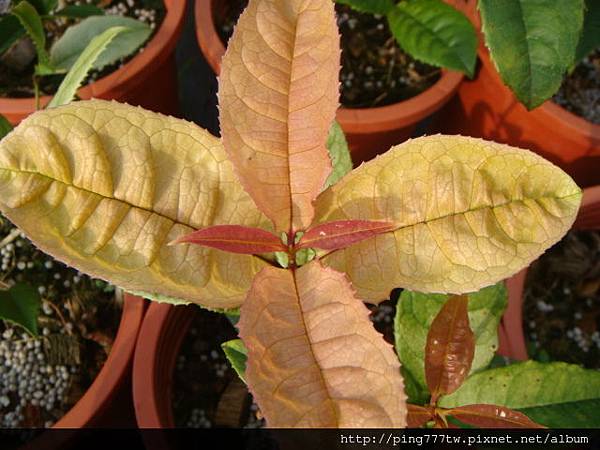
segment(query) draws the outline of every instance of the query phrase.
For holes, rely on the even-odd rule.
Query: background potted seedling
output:
[[[437,427],[453,427],[466,425],[484,428],[532,428],[540,425],[553,428],[579,428],[598,427],[599,423],[596,412],[600,401],[600,373],[595,370],[586,370],[577,365],[558,362],[544,363],[533,361],[513,363],[494,356],[498,341],[496,335],[497,325],[507,302],[505,287],[497,285],[468,296],[427,295],[404,291],[399,298],[395,323],[396,349],[403,365],[409,400],[408,426],[418,427],[430,423]]]
[[[56,0],[41,0],[30,3],[24,0],[13,0],[0,18],[1,62],[6,79],[2,83],[4,91],[0,100],[0,113],[6,116],[11,123],[16,124],[36,109],[38,93],[41,106],[47,104],[59,83],[61,75],[68,70],[77,56],[93,37],[112,26],[127,26],[129,31],[121,35],[97,61],[88,84],[79,91],[80,98],[96,98],[115,99],[141,105],[153,110],[174,114],[178,112],[177,89],[174,56],[174,49],[182,27],[185,2],[168,0],[159,3],[143,0],[137,0],[131,8],[125,1],[101,2],[94,4],[78,5],[74,2],[60,2]],[[164,95],[149,95],[150,92],[160,92]]]
[[[144,300],[127,295],[124,300],[122,293],[100,281],[94,281],[42,254],[25,238],[22,232],[1,218],[0,319],[4,319],[0,347],[3,373],[0,382],[0,405],[4,427],[34,427],[79,428],[119,423],[117,417],[127,420],[127,409],[122,409],[122,401],[128,397],[128,378],[135,341],[144,311]],[[69,103],[96,61],[118,35],[127,32],[125,27],[111,27],[93,39],[77,58],[50,102],[49,108]],[[78,435],[70,433],[52,439],[52,448],[58,448]],[[10,131],[11,125],[4,119],[2,123],[2,137]]]
[[[473,138],[437,135],[410,141],[357,168],[323,191],[332,170],[326,144],[338,105],[339,38],[333,4],[328,0],[313,2],[252,0],[240,19],[224,60],[219,82],[221,140],[187,122],[114,102],[84,101],[35,113],[5,137],[0,145],[0,208],[44,250],[80,269],[155,300],[180,304],[193,302],[215,310],[240,307],[240,336],[249,351],[245,378],[269,426],[356,427],[406,426],[405,389],[396,355],[373,328],[362,300],[377,303],[396,286],[430,292],[470,293],[511,275],[541,254],[570,228],[578,209],[582,192],[564,172],[531,152]]]
[[[401,2],[393,21],[386,18],[385,13],[394,7],[392,1],[375,2],[358,0],[338,2],[338,22],[342,36],[341,108],[337,111],[337,119],[345,132],[355,164],[365,161],[418,133],[433,132],[439,129],[437,124],[445,120],[441,109],[453,96],[462,79],[462,72],[471,75],[474,71],[476,39],[475,32],[466,19],[444,2],[436,0],[422,0],[415,2]],[[218,2],[210,0],[197,0],[195,4],[196,32],[200,48],[215,74],[219,74],[226,43],[240,13],[247,4],[245,0]],[[417,21],[405,20],[415,16]],[[410,36],[420,36],[416,40]],[[440,71],[437,67],[447,68]]]
[[[463,83],[456,98],[449,107],[448,120],[445,132],[464,134],[530,148],[564,169],[583,187],[598,185],[600,134],[597,111],[597,93],[600,80],[598,61],[600,7],[597,1],[556,2],[552,1],[536,2],[524,0],[503,2],[479,0],[477,4],[465,5],[463,9],[480,31],[478,53],[481,63],[474,79]]]

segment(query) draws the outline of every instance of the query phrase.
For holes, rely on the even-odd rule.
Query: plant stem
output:
[[[40,108],[40,95],[39,86],[37,78],[37,77],[34,73],[33,77],[33,81],[35,100],[35,107],[36,111],[41,109]]]

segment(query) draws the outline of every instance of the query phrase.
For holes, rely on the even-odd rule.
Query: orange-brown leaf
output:
[[[425,373],[427,384],[431,393],[431,401],[435,404],[439,396],[452,393],[460,386],[468,374],[474,357],[475,345],[474,335],[470,327],[467,310],[468,304],[468,297],[463,295],[449,298],[433,321],[428,333],[425,354]]]
[[[431,408],[421,406],[412,404],[407,404],[407,427],[412,428],[419,428],[423,426],[428,422],[434,418],[434,415]]]
[[[245,378],[270,427],[401,427],[406,425],[406,406],[398,360],[392,349],[373,328],[367,308],[354,294],[351,286],[343,274],[324,267],[316,260],[294,271],[267,267],[257,275],[248,296],[241,309],[240,335],[249,351]]]
[[[299,243],[299,248],[305,248],[309,247],[330,250],[340,249],[372,237],[378,234],[393,230],[394,224],[390,222],[359,220],[344,220],[338,221],[328,222],[311,227],[302,237]]]
[[[250,0],[248,7],[241,16],[222,62],[219,92],[221,130],[225,147],[242,183],[257,205],[274,223],[277,231],[294,231],[307,228],[311,223],[314,213],[312,202],[318,194],[331,170],[331,163],[325,146],[329,130],[338,106],[339,36],[335,21],[334,6],[332,0]]]
[[[192,232],[172,242],[168,245],[176,244],[189,243],[207,247],[215,248],[233,253],[246,254],[254,254],[284,251],[288,250],[283,244],[280,238],[272,233],[262,229],[237,225],[216,225]]]
[[[446,412],[466,424],[482,428],[545,428],[531,420],[524,414],[506,407],[496,405],[484,404],[475,404],[458,407]]]

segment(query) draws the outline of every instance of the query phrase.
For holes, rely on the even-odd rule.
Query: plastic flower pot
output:
[[[484,138],[532,150],[556,164],[572,176],[581,187],[595,186],[600,180],[600,127],[573,114],[550,100],[531,111],[527,110],[504,84],[498,74],[480,35],[480,43],[478,53],[480,62],[476,77],[472,80],[465,80],[459,87],[457,96],[449,103],[443,132]],[[474,5],[470,4],[463,9],[474,24],[480,30],[480,16]]]
[[[527,276],[527,267],[506,281],[509,294],[508,307],[502,319],[499,330],[500,338],[499,353],[514,359],[523,360],[528,358],[527,350],[523,326],[523,315],[522,310],[523,306],[525,281]],[[582,202],[581,208],[572,229],[577,230],[600,230],[600,186],[585,189]]]
[[[432,86],[420,94],[405,101],[382,107],[349,109],[351,108],[339,108],[337,118],[346,135],[354,164],[356,165],[388,150],[391,146],[409,139],[417,130],[431,132],[436,131],[435,124],[447,121],[442,108],[455,94],[463,78],[461,73],[443,70],[440,79]],[[225,48],[216,30],[214,16],[221,13],[224,2],[211,0],[195,0],[196,37],[205,58],[215,74],[219,75],[221,61]],[[461,0],[451,0],[449,4],[462,3]]]
[[[43,433],[38,437],[24,446],[23,450],[43,448],[48,449],[62,449],[68,441],[75,441],[82,433],[76,429],[91,427],[109,427],[130,425],[118,419],[126,418],[127,412],[123,407],[129,407],[130,377],[135,347],[138,334],[141,327],[146,306],[145,300],[136,296],[125,294],[122,315],[118,330],[109,355],[104,365],[90,387],[74,406],[52,427],[56,429],[72,429],[72,432],[50,433]]]
[[[136,419],[139,428],[172,428],[176,426],[172,405],[173,381],[179,352],[191,326],[200,311],[198,305],[178,306],[156,303],[152,303],[147,312],[139,335],[134,358],[133,371],[133,394]],[[240,393],[240,387],[245,392],[245,386],[236,377],[220,395],[219,408],[229,411],[227,423],[221,418],[218,426],[239,426],[240,421],[234,423],[235,412],[247,407],[246,396]],[[147,449],[179,448],[174,441],[176,437],[168,433],[153,433],[150,435],[142,434]]]
[[[145,46],[144,50],[116,71],[80,89],[77,93],[81,99],[99,98],[104,99],[112,99],[138,106],[158,112],[175,115],[179,111],[178,101],[177,78],[174,49],[182,29],[186,2],[181,0],[163,0],[166,10],[164,20],[155,35]],[[4,115],[14,126],[35,110],[35,98],[0,98],[0,114]],[[44,96],[39,100],[42,106],[47,104],[52,96]]]

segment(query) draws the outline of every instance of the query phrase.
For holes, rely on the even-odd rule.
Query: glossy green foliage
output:
[[[4,116],[0,115],[0,139],[1,139],[11,131],[13,127],[10,123]]]
[[[587,370],[575,365],[560,362],[546,363],[529,361],[499,368],[491,369],[472,375],[456,392],[440,399],[440,407],[453,407],[469,404],[483,403],[503,405],[523,412],[533,420],[548,427],[600,427],[600,418],[598,407],[600,403],[600,372],[595,370]]]
[[[85,49],[81,53],[63,80],[58,90],[52,99],[48,106],[53,107],[64,105],[70,102],[75,96],[77,90],[83,82],[94,65],[94,64],[114,39],[122,33],[127,31],[127,28],[118,26],[108,29],[92,39]]]
[[[596,48],[600,46],[600,1],[596,0],[585,0],[585,14],[582,34],[578,44],[576,53],[575,64],[585,57],[589,53]]]
[[[241,339],[235,339],[222,343],[221,346],[226,356],[233,368],[239,376],[241,380],[245,382],[245,374],[247,358],[247,350],[244,345]]]
[[[52,47],[50,56],[52,64],[63,69],[70,69],[84,49],[89,45],[93,38],[113,27],[126,27],[127,31],[117,36],[95,61],[92,67],[96,69],[100,69],[132,53],[143,44],[150,35],[151,29],[147,24],[127,17],[111,16],[94,16],[83,20],[79,23],[69,28],[57,42]]]
[[[346,139],[343,131],[340,125],[335,120],[330,129],[326,145],[332,162],[332,171],[326,180],[325,187],[326,188],[334,184],[345,175],[352,170],[352,162]]]
[[[37,321],[41,303],[41,299],[39,293],[34,287],[24,284],[17,284],[7,290],[0,290],[0,319],[19,325],[32,335],[38,335]]]
[[[388,17],[391,30],[402,48],[415,58],[426,63],[463,72],[470,76],[474,73],[476,54],[477,38],[473,27],[467,18],[452,7],[439,0],[408,0],[400,3],[388,13]]]
[[[533,109],[552,96],[558,89],[567,70],[572,66],[583,25],[583,0],[479,0],[479,6],[485,38],[491,56],[503,80],[528,109]]]

